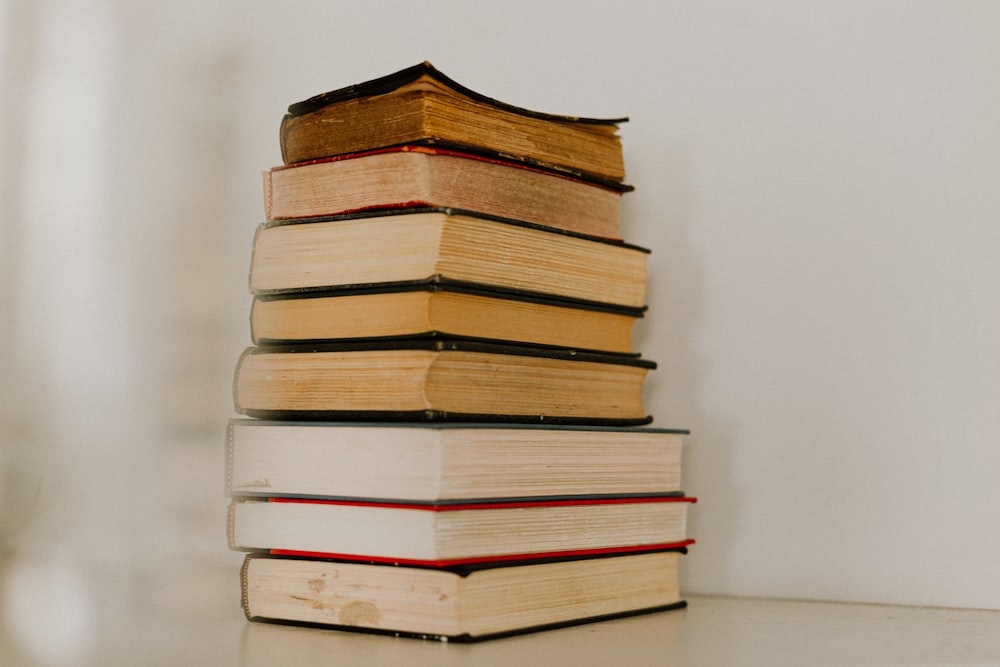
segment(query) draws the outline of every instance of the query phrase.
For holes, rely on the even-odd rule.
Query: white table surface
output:
[[[176,578],[146,582],[139,590],[147,590],[125,614],[95,614],[86,650],[43,662],[25,653],[23,643],[10,636],[11,624],[0,638],[0,665],[247,665],[413,666],[542,665],[546,667],[604,665],[1000,665],[1000,611],[958,610],[687,595],[689,608],[471,644],[446,643],[376,635],[246,622],[239,606],[239,582],[226,571],[180,585]]]

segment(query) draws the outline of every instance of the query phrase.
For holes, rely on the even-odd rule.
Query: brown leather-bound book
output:
[[[286,164],[404,144],[419,143],[482,153],[614,185],[623,183],[625,174],[618,125],[627,118],[602,119],[542,113],[498,101],[460,85],[426,62],[382,77],[322,94],[290,106],[280,125],[280,147]]]

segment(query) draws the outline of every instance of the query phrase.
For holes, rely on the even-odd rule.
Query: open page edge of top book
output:
[[[282,157],[285,164],[289,164],[404,143],[421,143],[472,150],[509,160],[526,162],[540,167],[609,185],[621,187],[625,178],[617,126],[628,121],[628,117],[599,118],[540,112],[503,102],[470,89],[447,76],[428,62],[423,62],[384,76],[319,94],[290,105],[281,122],[280,139]],[[549,159],[520,152],[516,148],[472,142],[466,143],[459,137],[435,136],[433,131],[426,136],[372,144],[354,144],[350,149],[321,148],[297,137],[310,118],[330,112],[330,108],[354,101],[369,100],[396,92],[405,87],[425,83],[441,96],[464,98],[484,108],[490,108],[507,117],[536,123],[536,127],[557,126],[586,136],[600,143],[615,164],[606,168],[589,164],[586,155],[577,164],[554,157]],[[329,139],[329,123],[324,123],[324,131]],[[477,115],[477,123],[483,120]]]
[[[458,83],[433,66],[430,62],[425,61],[385,76],[316,95],[288,106],[288,116],[301,116],[333,103],[358,98],[372,96],[391,92],[406,84],[411,83],[423,76],[428,76],[458,93],[498,108],[522,115],[543,120],[605,125],[617,125],[628,121],[628,117],[606,118],[592,118],[534,111],[503,102],[474,91]]]

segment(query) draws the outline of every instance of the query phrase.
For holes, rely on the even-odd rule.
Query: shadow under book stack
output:
[[[682,606],[677,563],[689,544],[680,475],[683,431],[652,428],[642,400],[644,378],[655,365],[632,349],[632,327],[645,310],[647,251],[620,239],[619,203],[626,186],[617,124],[623,121],[557,116],[529,111],[474,93],[426,63],[292,105],[281,124],[282,165],[265,173],[265,221],[255,234],[250,275],[252,345],[238,361],[234,383],[235,417],[228,426],[226,491],[230,498],[230,548],[248,552],[242,569],[242,599],[247,618],[425,637],[472,640]]]

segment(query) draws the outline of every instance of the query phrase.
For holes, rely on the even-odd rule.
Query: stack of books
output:
[[[532,112],[475,93],[426,63],[310,99],[290,107],[279,132],[284,164],[264,173],[265,220],[253,238],[251,345],[238,361],[234,383],[235,417],[228,427],[226,492],[230,498],[229,547],[248,552],[242,570],[242,601],[247,618],[462,641],[684,606],[678,587],[678,560],[691,542],[686,533],[687,498],[680,489],[682,431],[649,427],[642,396],[645,375],[656,366],[632,349],[632,327],[644,313],[647,250],[624,242],[619,229],[619,200],[626,191],[617,119],[589,119]]]

